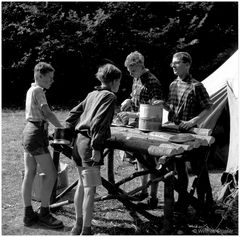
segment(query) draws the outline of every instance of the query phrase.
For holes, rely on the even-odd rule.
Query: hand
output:
[[[188,130],[194,126],[195,125],[191,120],[189,121],[181,121],[179,125],[179,129],[184,131],[185,129],[187,131]]]
[[[124,125],[126,125],[128,123],[129,119],[129,112],[121,112],[117,114],[117,116]]]
[[[152,105],[158,105],[163,106],[164,101],[162,100],[154,100],[153,102],[152,100]]]
[[[101,158],[101,152],[98,150],[94,150],[93,148],[92,153],[92,159],[91,157],[92,161],[93,161],[97,163],[100,162]]]
[[[120,108],[122,112],[123,111],[126,111],[130,109],[131,109],[131,99],[127,99],[123,101]]]

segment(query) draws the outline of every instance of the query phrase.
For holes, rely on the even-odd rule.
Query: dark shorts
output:
[[[87,167],[103,165],[103,156],[100,157],[102,157],[101,161],[97,163],[92,161],[91,159],[92,157],[91,138],[87,136],[80,133],[78,133],[77,137],[74,144],[73,151],[73,159],[75,162],[77,166],[83,167]]]
[[[45,154],[50,152],[49,151],[48,146],[49,146],[48,133],[48,123],[46,122],[27,122],[23,132],[23,139],[22,141],[25,152],[26,152],[34,156]]]

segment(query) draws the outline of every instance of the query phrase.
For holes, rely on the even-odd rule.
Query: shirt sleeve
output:
[[[66,119],[65,120],[65,126],[68,128],[75,128],[75,127],[77,124],[79,120],[82,113],[83,113],[84,109],[85,101],[87,100],[85,100],[83,101],[73,108],[69,113]]]
[[[41,109],[43,107],[41,106],[48,104],[47,101],[45,94],[41,88],[37,88],[34,92],[34,96],[37,104]]]
[[[91,129],[90,127],[91,139],[91,145],[93,149],[97,150],[101,150],[106,140],[107,139],[111,136],[110,127],[114,114],[116,98],[117,97],[113,94],[108,94],[103,100],[98,110],[96,115],[93,119]]]
[[[159,81],[156,80],[158,79],[155,79],[151,82],[150,87],[151,97],[152,99],[161,100],[163,99],[163,95],[161,85]]]
[[[212,104],[211,100],[210,99],[209,95],[206,90],[206,89],[203,85],[202,83],[198,83],[195,87],[195,91],[198,102],[199,100],[200,105],[203,110],[206,109],[210,108]]]

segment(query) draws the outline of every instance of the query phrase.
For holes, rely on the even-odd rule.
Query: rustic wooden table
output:
[[[108,195],[98,198],[98,200],[103,200],[115,198],[122,202],[127,208],[135,211],[147,218],[153,221],[158,221],[158,218],[146,210],[134,203],[134,194],[148,187],[154,182],[164,181],[164,214],[163,233],[167,234],[171,232],[173,224],[174,190],[179,190],[174,183],[176,182],[175,171],[175,160],[185,153],[201,147],[208,147],[214,142],[214,138],[210,136],[211,131],[204,129],[195,129],[191,131],[191,138],[189,141],[178,143],[174,142],[170,142],[175,136],[180,134],[178,130],[169,130],[169,129],[157,132],[143,132],[136,128],[117,126],[111,126],[111,132],[112,136],[106,143],[106,149],[104,155],[106,157],[107,171],[107,179],[102,178],[102,184],[108,191]],[[144,171],[137,171],[125,178],[115,183],[114,172],[114,149],[148,155],[149,160],[143,159],[142,156],[137,156],[138,161],[148,169]],[[156,179],[149,181],[146,186],[137,187],[133,190],[127,192],[120,188],[121,185],[135,178],[150,173],[155,174]],[[70,158],[71,154],[71,147],[60,145],[52,144],[54,149],[53,156],[54,163],[58,168],[59,160],[59,152],[61,152]],[[59,199],[77,185],[77,181],[72,184],[60,194],[56,197],[56,189],[53,191],[51,208],[53,208],[71,203],[70,201],[65,201],[61,203],[56,203]],[[193,206],[197,208],[199,204],[197,199],[189,193],[189,200]],[[159,165],[156,167],[151,161],[151,157],[159,157]]]

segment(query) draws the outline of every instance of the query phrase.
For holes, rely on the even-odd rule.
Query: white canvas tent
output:
[[[213,103],[213,109],[212,113],[205,117],[199,127],[214,128],[215,125],[224,108],[224,106],[228,103],[230,118],[230,135],[229,148],[227,160],[226,173],[234,174],[238,171],[239,153],[239,90],[238,77],[239,57],[237,50],[232,56],[213,73],[202,82],[207,90],[210,96]]]

